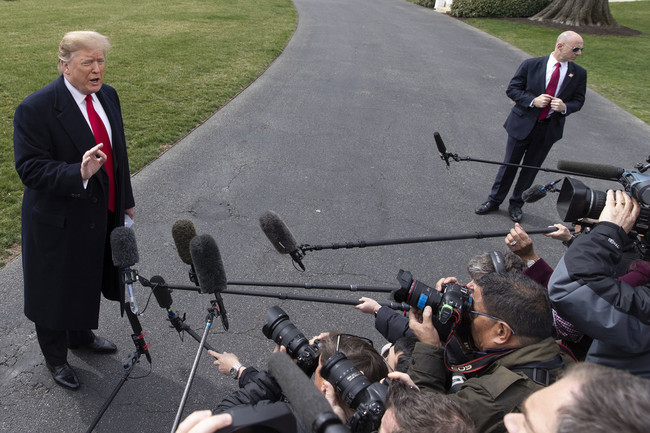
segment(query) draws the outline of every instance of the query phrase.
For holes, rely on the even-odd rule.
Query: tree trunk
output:
[[[554,0],[551,4],[537,14],[529,18],[531,20],[545,22],[551,22],[575,27],[586,26],[619,27],[618,23],[614,19],[610,12],[608,0]]]

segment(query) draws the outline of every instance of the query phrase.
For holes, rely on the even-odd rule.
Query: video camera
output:
[[[584,218],[597,219],[605,206],[606,200],[606,192],[591,189],[582,182],[567,176],[563,182],[556,205],[560,218],[566,222],[577,223]],[[642,210],[630,234],[637,235],[637,244],[643,257],[647,260],[649,253],[649,242],[647,237],[650,225],[650,175],[644,173],[650,167],[650,163],[644,167],[640,164],[636,164],[639,172],[630,171],[614,167],[609,169],[616,174],[611,178],[616,178],[628,194],[639,202]],[[564,164],[558,164],[559,168]],[[650,156],[647,161],[650,162]]]
[[[458,321],[462,316],[463,312],[471,310],[472,303],[471,292],[467,287],[456,284],[451,284],[443,285],[443,291],[439,292],[434,288],[432,288],[417,280],[413,279],[412,275],[409,271],[399,270],[397,278],[401,288],[392,294],[396,302],[406,302],[411,306],[422,310],[427,306],[431,307],[435,313],[435,317],[439,323],[446,325],[456,312]]]
[[[273,340],[277,344],[285,347],[289,356],[297,361],[297,365],[310,377],[317,368],[320,353],[317,341],[310,345],[308,340],[304,335],[290,320],[288,315],[279,306],[273,306],[267,312],[267,321],[262,330],[263,334],[269,339]]]
[[[322,364],[321,372],[322,377],[333,385],[337,393],[346,404],[356,411],[347,424],[354,433],[367,433],[377,431],[386,408],[384,404],[388,390],[388,384],[377,382],[371,384],[368,378],[359,371],[354,364],[343,353],[337,352]]]

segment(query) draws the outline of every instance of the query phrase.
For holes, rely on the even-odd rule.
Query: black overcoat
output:
[[[123,301],[124,294],[107,245],[111,228],[124,225],[124,210],[134,206],[120,103],[116,90],[106,84],[96,93],[110,121],[116,185],[116,206],[113,221],[108,221],[108,177],[104,166],[90,180],[84,190],[79,167],[83,154],[96,144],[92,131],[61,77],[27,97],[16,109],[14,120],[14,148],[16,169],[25,187],[22,208],[22,259],[24,278],[24,312],[29,319],[42,326],[52,329],[97,329],[101,292],[109,299]]]

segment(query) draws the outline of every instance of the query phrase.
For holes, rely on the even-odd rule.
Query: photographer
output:
[[[386,409],[378,433],[424,432],[433,433],[472,433],[476,432],[472,421],[467,413],[457,402],[442,394],[422,393],[417,390],[398,380],[393,380],[390,385],[386,399]]]
[[[385,361],[374,348],[370,340],[348,334],[338,333],[323,333],[316,338],[320,340],[320,353],[318,365],[314,374],[314,384],[325,396],[332,406],[336,414],[343,420],[354,414],[354,410],[340,400],[331,384],[324,379],[320,374],[323,364],[333,355],[338,352],[342,353],[367,377],[370,382],[378,382],[388,375],[388,369]],[[253,405],[265,401],[279,401],[284,399],[281,389],[272,376],[266,371],[258,371],[252,367],[243,368],[235,355],[231,353],[220,353],[209,351],[215,359],[215,363],[224,375],[231,375],[234,379],[236,373],[240,389],[227,397],[217,406],[215,412],[221,412],[239,405]]]
[[[449,371],[464,372],[466,379],[451,397],[467,410],[476,425],[478,431],[487,432],[505,431],[502,417],[507,413],[519,410],[524,399],[533,392],[553,382],[566,365],[574,362],[570,357],[561,353],[560,348],[552,337],[552,314],[546,290],[526,276],[514,273],[502,274],[493,273],[482,277],[478,283],[473,285],[473,309],[462,318],[463,324],[469,326],[470,340],[467,344],[474,349],[473,359],[468,363],[458,366],[449,366]],[[428,306],[423,310],[411,309],[409,316],[411,328],[421,341],[416,344],[408,373],[418,387],[424,391],[447,393],[450,387],[444,351],[440,337],[432,321],[432,308]],[[456,278],[445,278],[437,282],[436,289],[442,290],[442,284],[456,283]]]
[[[609,190],[607,194],[606,202],[597,224],[587,236],[578,237],[558,264],[549,282],[549,294],[558,312],[569,320],[580,330],[594,339],[585,360],[625,370],[650,379],[650,289],[647,284],[634,286],[625,281],[617,280],[616,267],[621,260],[623,250],[630,242],[628,234],[635,225],[640,212],[640,207],[637,201],[624,192]]]
[[[650,423],[650,381],[636,377],[626,372],[591,363],[579,363],[573,367],[556,383],[529,396],[524,403],[523,413],[513,413],[505,416],[504,421],[509,433],[569,433],[582,432],[597,433],[624,432],[646,432]]]

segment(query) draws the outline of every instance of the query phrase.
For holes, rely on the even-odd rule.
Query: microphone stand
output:
[[[346,305],[360,305],[360,301],[345,300],[336,298],[318,297],[308,296],[292,295],[284,293],[275,293],[252,291],[243,291],[227,289],[220,293],[227,294],[275,298],[283,300],[295,300]],[[200,292],[200,287],[165,283],[161,283],[160,287],[176,290],[193,291]],[[393,302],[378,302],[382,306],[386,306],[392,309],[403,311],[408,311],[410,308],[409,304]],[[140,277],[142,284],[146,286],[150,284],[147,280]],[[398,289],[382,288],[382,292],[391,292]],[[350,290],[354,291],[357,289],[351,289],[347,286],[341,286],[345,290]],[[311,289],[319,286],[310,286]]]
[[[457,162],[464,161],[475,162],[521,168],[525,168],[554,173],[585,177],[602,180],[618,181],[617,178],[604,179],[603,177],[561,170],[518,164],[501,162],[472,158],[468,156],[464,156],[462,157],[450,152],[441,152],[440,158],[447,163],[448,167],[450,158]]]
[[[138,318],[127,305],[125,310],[130,323],[133,330],[132,339],[135,345],[135,352],[131,353],[128,358],[123,364],[124,374],[122,378],[104,404],[86,432],[89,433],[95,428],[105,412],[106,411],[121,388],[128,379],[135,366],[139,361],[141,355],[145,355],[150,365],[151,363],[151,356],[148,350],[149,346],[144,340],[145,333],[143,331]]]
[[[202,352],[203,347],[206,343],[207,335],[210,329],[215,316],[220,314],[217,308],[217,299],[211,301],[211,306],[208,310],[208,314],[206,317],[206,322],[204,330],[196,356],[181,400],[174,422],[171,432],[172,433],[176,431],[191,387]]]
[[[315,245],[303,244],[298,247],[302,252],[327,249],[339,249],[344,248],[348,249],[390,245],[419,243],[471,239],[478,239],[507,236],[511,231],[501,231],[499,232],[476,232],[472,234],[460,234],[444,236],[396,239],[379,241],[369,241],[347,242],[341,244],[337,243],[326,245]],[[542,228],[527,230],[528,235],[535,234],[550,233],[559,230],[555,227]]]

